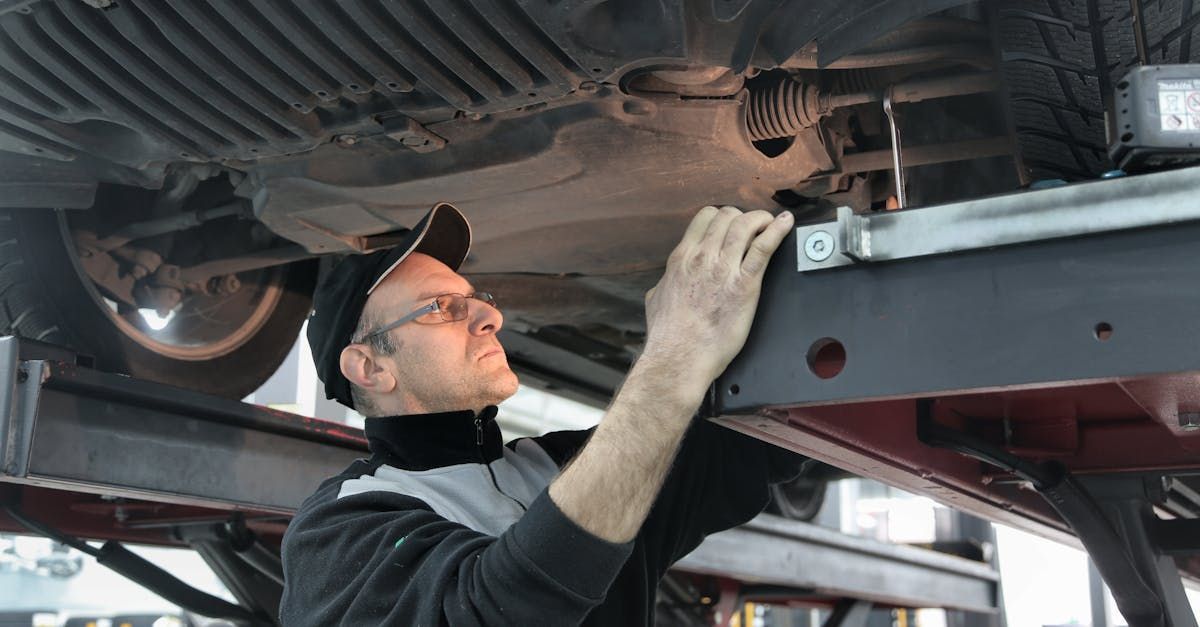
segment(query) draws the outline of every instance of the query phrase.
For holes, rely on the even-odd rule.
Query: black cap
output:
[[[309,316],[307,334],[318,376],[324,384],[327,396],[353,409],[350,383],[342,374],[340,368],[340,353],[350,344],[369,295],[393,270],[413,252],[425,253],[457,271],[468,254],[471,237],[470,226],[461,212],[449,203],[440,203],[431,209],[413,229],[407,232],[395,247],[363,255],[350,255],[341,260],[322,281],[315,292],[313,313]]]

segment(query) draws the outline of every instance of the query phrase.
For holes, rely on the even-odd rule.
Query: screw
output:
[[[589,94],[598,92],[599,86],[596,82],[592,81],[585,81],[580,84],[578,88],[580,92]]]
[[[335,140],[340,147],[351,147],[358,143],[358,137],[352,134],[344,134],[336,136]]]
[[[224,294],[233,294],[240,290],[241,285],[239,280],[235,275],[231,274],[217,279],[217,287],[216,292]]]
[[[820,262],[827,260],[833,254],[835,247],[833,238],[827,231],[816,231],[809,236],[805,243],[805,254],[811,261]]]
[[[1196,412],[1178,413],[1178,422],[1181,429],[1185,431],[1193,431],[1200,430],[1200,413]]]

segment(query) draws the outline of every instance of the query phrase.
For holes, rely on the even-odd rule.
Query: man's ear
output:
[[[396,388],[396,380],[393,374],[385,368],[376,359],[373,351],[362,345],[350,345],[343,349],[340,355],[339,364],[343,376],[354,385],[371,393],[381,395],[391,393]]]

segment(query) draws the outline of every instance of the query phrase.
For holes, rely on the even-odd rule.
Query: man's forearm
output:
[[[733,207],[706,207],[692,220],[681,241],[668,258],[663,276],[646,297],[647,330],[645,350],[587,445],[550,486],[549,496],[567,517],[597,537],[620,544],[636,537],[659,493],[692,418],[707,388],[741,349],[750,331],[767,262],[790,230],[794,220],[787,211],[774,218],[764,210],[745,214]]]
[[[680,365],[644,358],[636,363],[613,403],[587,444],[549,488],[551,499],[571,520],[595,536],[614,543],[627,542],[636,536],[660,490],[703,394],[703,390],[686,389],[687,378],[678,376]]]

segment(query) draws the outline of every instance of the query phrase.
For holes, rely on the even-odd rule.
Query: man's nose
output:
[[[498,308],[481,301],[472,299],[468,301],[471,312],[470,332],[475,335],[495,334],[503,327],[503,316]]]

